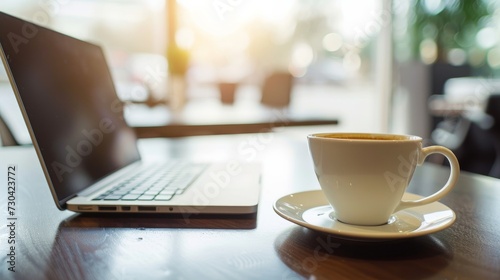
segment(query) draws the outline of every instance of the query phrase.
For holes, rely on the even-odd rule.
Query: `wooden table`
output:
[[[303,278],[326,279],[500,279],[500,180],[462,172],[457,188],[441,201],[456,212],[457,220],[450,228],[427,236],[390,242],[360,242],[348,241],[300,227],[281,218],[273,212],[272,205],[277,198],[290,193],[319,188],[312,168],[305,137],[288,132],[277,133],[190,137],[186,138],[141,140],[140,147],[146,157],[155,157],[161,154],[202,160],[216,158],[223,160],[261,161],[262,165],[262,191],[258,214],[246,216],[152,216],[82,215],[56,210],[32,147],[11,147],[0,149],[1,222],[0,247],[0,279],[32,279],[299,279]],[[16,273],[8,271],[7,241],[11,234],[6,216],[7,164],[16,164],[18,181],[15,236],[16,246]],[[423,195],[429,194],[448,177],[448,169],[427,163],[417,171],[409,191]]]
[[[276,128],[287,127],[324,125],[335,125],[339,123],[338,116],[332,116],[332,112],[316,112],[309,110],[300,110],[296,107],[288,108],[275,108],[265,106],[257,102],[247,101],[230,104],[222,104],[218,99],[210,98],[200,98],[191,101],[179,111],[173,111],[165,105],[160,104],[151,108],[143,104],[128,104],[125,111],[125,119],[130,126],[134,128],[139,138],[166,137],[178,137],[208,135],[252,133],[269,132]]]

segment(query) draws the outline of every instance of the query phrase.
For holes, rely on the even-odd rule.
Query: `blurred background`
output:
[[[261,105],[299,116],[339,120],[337,124],[309,130],[389,132],[415,134],[423,137],[426,144],[444,145],[456,151],[464,170],[499,177],[500,131],[495,123],[500,116],[496,98],[500,90],[500,7],[495,0],[466,1],[462,0],[419,0],[401,1],[379,0],[348,1],[264,0],[34,0],[2,0],[1,11],[103,46],[110,64],[120,99],[131,104],[129,122],[138,125],[164,123],[179,114],[189,120],[201,116],[206,123],[237,118],[232,108],[249,115],[261,112]],[[4,104],[0,109],[0,115],[12,128],[24,125],[8,111],[17,109]],[[1,89],[8,88],[8,79],[2,67],[0,74]],[[29,142],[25,134],[17,133],[18,143]],[[4,93],[4,100],[10,100],[9,93]]]

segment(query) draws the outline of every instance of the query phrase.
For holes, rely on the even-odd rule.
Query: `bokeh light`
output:
[[[324,36],[322,42],[323,48],[328,51],[333,52],[337,51],[342,47],[343,41],[342,36],[336,33],[329,33]]]
[[[426,39],[421,42],[420,47],[420,54],[421,58],[424,63],[429,64],[433,63],[437,60],[438,54],[438,50],[437,45],[435,41],[431,39]]]

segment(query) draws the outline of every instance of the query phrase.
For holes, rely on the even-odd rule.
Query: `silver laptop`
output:
[[[134,131],[123,119],[123,105],[117,96],[110,72],[102,50],[99,46],[73,38],[0,12],[0,53],[52,194],[58,207],[78,212],[137,212],[160,213],[219,213],[240,214],[253,213],[257,210],[260,188],[260,170],[257,164],[221,163],[196,163],[179,160],[152,163],[141,160]]]

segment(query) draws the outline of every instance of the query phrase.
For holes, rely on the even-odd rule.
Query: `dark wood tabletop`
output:
[[[139,144],[145,157],[167,156],[178,158],[256,161],[262,163],[262,191],[258,212],[254,215],[205,215],[201,216],[151,215],[122,216],[116,215],[82,215],[56,209],[32,147],[10,147],[0,149],[1,223],[0,279],[303,279],[500,279],[500,180],[463,172],[455,189],[441,201],[456,212],[457,220],[452,226],[439,232],[419,237],[394,241],[374,242],[351,241],[301,227],[279,217],[271,208],[275,200],[287,194],[320,188],[313,172],[305,136],[286,132],[274,133],[192,137],[171,139],[143,139]],[[447,178],[449,169],[428,163],[418,168],[408,191],[422,195],[433,193]],[[15,229],[10,229],[7,211],[7,168],[12,164],[17,166],[16,214]],[[9,240],[15,240],[15,272],[9,271],[11,255]]]

